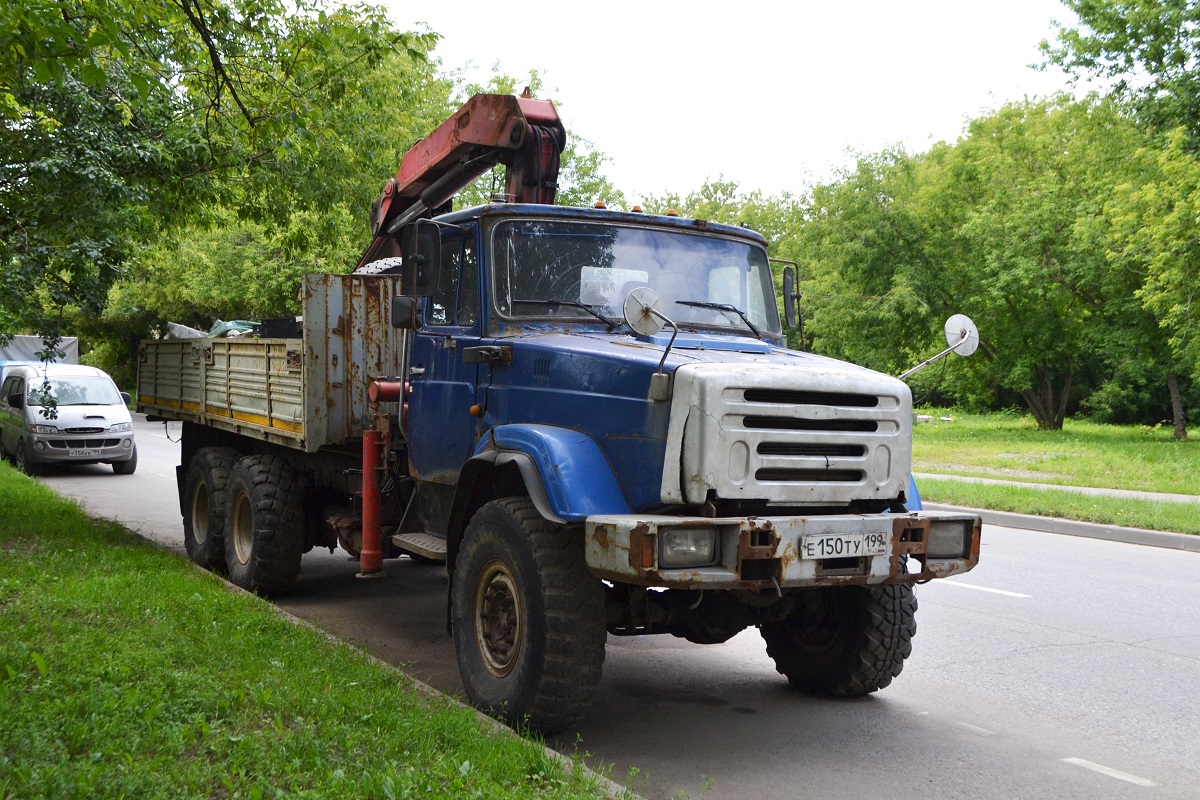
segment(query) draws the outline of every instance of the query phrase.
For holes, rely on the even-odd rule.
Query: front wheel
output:
[[[18,441],[14,462],[17,469],[26,474],[32,476],[42,475],[43,469],[41,465],[30,460],[26,448],[24,440]]]
[[[120,475],[129,475],[134,474],[137,464],[137,447],[133,444],[131,456],[128,460],[112,462],[111,465],[115,474]]]
[[[543,519],[528,498],[508,498],[487,503],[472,517],[456,560],[451,597],[452,628],[458,663],[467,694],[475,705],[515,726],[526,726],[546,734],[557,733],[579,720],[600,679],[606,639],[603,584],[586,570],[581,529],[562,528]]]
[[[911,585],[901,584],[874,587],[858,586],[828,588],[806,591],[796,610],[786,620],[760,625],[760,631],[777,669],[794,687],[813,694],[849,697],[862,696],[886,687],[902,670],[904,660],[911,654],[917,601]]]
[[[304,545],[305,518],[303,509],[304,483],[301,477],[284,459],[269,454],[243,457],[231,469],[226,490],[224,535],[226,567],[231,581],[245,590],[271,595],[282,593],[291,587],[299,572]]]

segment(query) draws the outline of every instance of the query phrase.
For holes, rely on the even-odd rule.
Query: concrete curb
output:
[[[933,511],[960,511],[978,514],[986,524],[1066,535],[1181,550],[1200,553],[1200,536],[1092,523],[1056,518],[980,509],[925,503],[924,508]]]

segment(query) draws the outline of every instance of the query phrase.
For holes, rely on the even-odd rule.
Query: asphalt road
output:
[[[981,564],[973,573],[919,587],[918,633],[913,656],[892,686],[868,698],[851,701],[818,700],[791,691],[774,669],[755,630],[747,631],[724,645],[701,647],[668,637],[611,638],[598,700],[583,725],[552,744],[565,753],[587,753],[590,761],[652,798],[845,798],[909,796],[927,798],[1200,798],[1200,554],[985,525]],[[451,694],[461,692],[453,650],[445,629],[445,578],[442,569],[401,560],[386,562],[388,580],[356,580],[357,566],[343,552],[306,554],[297,590],[279,605]],[[179,452],[161,425],[136,421],[140,463],[135,476],[114,476],[108,466],[76,466],[42,478],[61,493],[79,498],[92,513],[117,519],[182,554],[182,532],[173,475]]]

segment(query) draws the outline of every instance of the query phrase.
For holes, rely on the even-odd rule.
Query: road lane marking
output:
[[[1155,787],[1155,783],[1147,779],[1079,758],[1063,758],[1063,762],[1077,766],[1120,780],[1144,787]]]
[[[961,721],[956,721],[956,724],[971,732],[981,736],[994,736],[998,734],[993,731]]]
[[[1029,595],[1013,592],[975,585],[947,579],[937,581],[937,585],[950,585],[1013,597],[1018,598],[1033,598]]]

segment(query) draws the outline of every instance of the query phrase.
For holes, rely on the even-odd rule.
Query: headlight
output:
[[[57,427],[52,425],[30,424],[28,427],[29,431],[38,434],[55,434],[59,432]]]
[[[717,559],[718,530],[710,527],[700,528],[660,528],[659,537],[660,546],[659,563],[660,568],[674,568],[707,566],[715,563]]]
[[[122,422],[120,423],[116,423],[110,426],[109,431],[112,432],[127,432],[132,431],[132,422]]]
[[[965,556],[971,539],[972,526],[970,522],[959,520],[953,521],[937,521],[930,523],[929,538],[927,545],[927,556],[934,558],[960,558]]]

